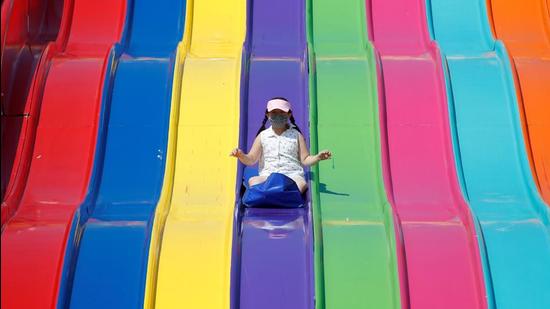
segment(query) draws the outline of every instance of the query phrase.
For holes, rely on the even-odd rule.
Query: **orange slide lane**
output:
[[[546,204],[550,205],[550,15],[550,0],[542,0],[516,1],[512,0],[490,0],[492,12],[492,20],[496,36],[504,42],[512,58],[518,76],[516,86],[520,91],[523,103],[523,108],[525,115],[523,124],[525,128],[526,140],[530,145],[535,176],[539,189]]]

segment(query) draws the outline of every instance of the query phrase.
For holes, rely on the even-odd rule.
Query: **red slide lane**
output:
[[[24,142],[30,138],[36,127],[36,114],[38,106],[32,105],[33,101],[30,97],[32,86],[43,75],[43,71],[39,74],[39,63],[47,46],[53,44],[60,46],[66,42],[70,23],[71,5],[72,1],[54,0],[33,0],[23,1],[12,0],[2,3],[1,74],[1,89],[2,93],[1,102],[1,195],[3,203],[1,209],[1,226],[13,215],[18,204],[8,201],[21,196],[13,196],[18,191],[16,187],[22,183],[18,180],[20,175],[26,175],[28,171],[28,157],[33,148]]]
[[[112,45],[120,39],[126,15],[126,0],[74,0],[70,33],[66,46],[51,45],[47,47],[42,65],[43,75],[43,91],[34,87],[31,97],[40,108],[36,138],[25,142],[34,143],[28,176],[23,179],[24,185],[18,186],[22,197],[13,202],[19,203],[16,213],[4,227],[1,238],[1,304],[2,308],[55,308],[66,244],[73,220],[78,218],[78,208],[86,194],[94,156],[97,130],[101,106],[101,98],[104,76]]]

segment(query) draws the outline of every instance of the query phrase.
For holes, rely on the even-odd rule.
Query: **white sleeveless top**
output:
[[[281,173],[291,178],[298,176],[304,178],[304,171],[299,158],[299,147],[298,138],[300,133],[294,128],[290,128],[284,131],[280,136],[275,133],[271,127],[270,127],[260,133],[260,139],[262,148],[262,152],[259,163],[259,176],[268,176],[274,172]]]

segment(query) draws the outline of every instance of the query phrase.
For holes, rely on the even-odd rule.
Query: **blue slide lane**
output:
[[[127,39],[114,52],[118,61],[114,61],[110,72],[111,84],[104,92],[103,121],[98,137],[98,151],[94,163],[94,171],[84,209],[90,209],[90,214],[81,214],[84,227],[75,229],[68,245],[62,285],[67,292],[61,305],[76,308],[139,308],[143,306],[150,238],[156,205],[162,188],[165,165],[172,85],[176,48],[183,35],[186,3],[182,0],[149,1],[145,0],[128,1],[129,23],[127,27]]]

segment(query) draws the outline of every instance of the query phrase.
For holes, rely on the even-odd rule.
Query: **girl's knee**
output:
[[[267,179],[266,178],[265,176],[254,176],[249,179],[249,186],[251,186],[262,183],[263,182]]]

